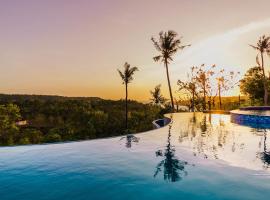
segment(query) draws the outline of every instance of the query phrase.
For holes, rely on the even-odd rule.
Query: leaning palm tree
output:
[[[160,52],[160,55],[153,57],[154,61],[159,62],[157,61],[161,61],[164,65],[166,69],[166,72],[169,90],[171,102],[172,110],[174,110],[174,103],[173,98],[170,81],[168,67],[169,62],[174,60],[173,59],[172,56],[180,49],[182,49],[190,45],[181,46],[181,38],[177,39],[177,33],[171,30],[167,31],[169,32],[165,32],[161,31],[159,34],[159,38],[157,41],[156,39],[152,37],[151,39],[154,44],[154,45],[158,52]]]
[[[267,105],[268,103],[268,86],[267,82],[268,82],[265,72],[264,61],[264,55],[266,52],[269,56],[270,54],[270,38],[269,36],[267,37],[264,35],[260,37],[259,40],[256,45],[249,45],[253,48],[258,51],[259,51],[258,56],[257,54],[256,61],[257,63],[261,69],[263,73],[264,85],[264,104]],[[261,60],[260,62],[259,60],[259,55]]]
[[[138,71],[138,68],[136,67],[132,67],[126,62],[124,65],[124,70],[122,71],[118,69],[119,74],[122,79],[123,83],[124,85],[125,83],[125,90],[126,94],[125,101],[125,126],[127,130],[128,128],[128,84],[133,80],[133,76],[136,71]]]

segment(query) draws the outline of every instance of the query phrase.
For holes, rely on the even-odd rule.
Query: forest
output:
[[[81,140],[109,137],[118,135],[145,131],[153,128],[152,121],[163,116],[165,109],[153,104],[145,104],[129,100],[128,105],[128,130],[125,126],[125,100],[119,100],[116,101],[103,99],[95,97],[69,97],[53,96],[31,95],[6,95],[2,94],[0,97],[0,145],[11,145],[34,144]]]

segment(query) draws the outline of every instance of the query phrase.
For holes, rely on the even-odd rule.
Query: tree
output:
[[[264,80],[263,84],[264,90],[264,105],[267,105],[268,103],[268,92],[267,79],[265,71],[264,62],[264,55],[266,52],[269,56],[270,54],[270,37],[267,37],[264,35],[260,37],[256,45],[249,45],[253,48],[259,52],[257,56],[256,57],[256,61],[260,68],[261,68],[262,72],[263,80]],[[259,56],[261,60],[260,62],[259,60]]]
[[[188,95],[190,100],[191,100],[191,109],[193,113],[195,111],[194,106],[195,108],[195,96],[197,95],[196,92],[196,86],[194,82],[188,82],[190,81],[184,82],[180,80],[178,80],[177,84],[179,87],[179,91],[183,92],[183,91]]]
[[[191,70],[191,74],[187,74],[187,76],[189,80],[185,81],[178,80],[177,84],[179,87],[178,91],[181,92],[183,92],[187,94],[190,100],[191,104],[191,106],[190,106],[193,113],[195,110],[195,97],[198,97],[196,81],[196,77],[194,75],[194,67],[192,67]]]
[[[248,70],[245,74],[243,79],[240,80],[240,89],[241,93],[242,93],[249,96],[249,97],[253,102],[257,99],[260,103],[261,102],[264,100],[264,91],[265,93],[264,86],[264,80],[263,73],[260,66],[256,66],[258,67],[253,67]],[[269,89],[270,87],[270,82],[268,79],[267,84],[267,89]]]
[[[25,128],[27,129],[23,129],[20,133],[19,140],[19,144],[38,144],[42,142],[42,132],[39,130],[38,130],[31,128]]]
[[[236,72],[231,71],[227,73],[226,72],[224,69],[221,69],[220,71],[216,73],[217,89],[216,95],[213,97],[213,101],[218,94],[219,100],[219,109],[223,108],[222,107],[222,102],[221,97],[222,93],[231,89],[237,84],[239,79],[237,78],[240,73],[241,72],[234,73]]]
[[[165,103],[166,101],[166,97],[165,99],[161,93],[161,86],[160,84],[156,86],[153,91],[150,91],[150,93],[152,97],[151,99],[150,97],[151,102],[156,105],[161,105]]]
[[[133,80],[133,76],[136,71],[138,71],[138,68],[136,67],[132,67],[126,62],[124,65],[124,70],[122,71],[118,69],[119,74],[122,80],[124,85],[125,85],[125,91],[126,95],[125,100],[125,126],[127,130],[128,128],[128,84]]]
[[[217,66],[213,65],[209,68],[205,68],[205,66],[203,63],[202,65],[198,67],[196,66],[192,67],[192,69],[194,73],[196,78],[195,78],[199,88],[201,88],[203,96],[203,110],[206,110],[206,100],[207,96],[211,98],[212,95],[210,93],[213,91],[211,87],[210,78],[214,75],[214,71],[212,70]],[[208,109],[211,110],[211,108]],[[211,103],[211,100],[210,101]]]
[[[20,110],[18,106],[13,104],[8,104],[6,105],[0,105],[0,144],[9,145],[13,145],[15,141],[14,140],[19,130],[18,126],[16,124],[17,121],[21,119]]]
[[[161,61],[164,65],[166,69],[167,80],[169,89],[170,97],[171,102],[172,110],[174,110],[174,104],[171,86],[170,81],[169,73],[168,68],[168,64],[173,60],[172,56],[180,49],[182,49],[191,45],[187,45],[181,46],[181,38],[177,39],[177,33],[171,30],[167,31],[169,32],[165,32],[161,31],[159,34],[159,38],[157,41],[156,39],[152,37],[151,39],[157,51],[161,53],[160,55],[153,57],[154,61],[159,62],[157,61]]]

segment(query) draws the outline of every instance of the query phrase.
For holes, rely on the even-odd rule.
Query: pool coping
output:
[[[254,116],[266,117],[270,117],[270,116],[269,114],[265,115],[260,115],[257,113],[250,113],[250,111],[264,111],[262,110],[243,110],[238,109],[230,111],[230,114],[239,115]]]

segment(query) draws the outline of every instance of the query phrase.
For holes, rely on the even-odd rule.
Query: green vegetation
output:
[[[264,105],[268,105],[268,89],[269,91],[268,84],[268,79],[265,71],[264,60],[264,55],[266,52],[269,56],[270,54],[270,37],[267,37],[264,35],[260,37],[256,45],[249,45],[253,48],[259,52],[259,53],[256,57],[256,61],[262,72],[263,81],[264,95]],[[259,58],[260,56],[260,60]]]
[[[8,104],[6,105],[0,105],[0,133],[1,143],[5,144],[6,145],[11,145],[15,143],[16,139],[19,139],[19,134],[18,136],[19,130],[19,129],[16,124],[16,121],[20,120],[21,117],[20,112],[18,106],[12,104]]]
[[[242,94],[246,95],[249,99],[249,105],[254,105],[258,106],[263,105],[268,105],[270,82],[269,71],[266,71],[265,64],[264,55],[267,54],[270,56],[270,37],[264,35],[259,38],[259,39],[256,45],[249,45],[258,52],[256,59],[257,66],[248,69],[244,76],[240,81],[240,90]]]
[[[263,73],[260,67],[252,67],[247,71],[242,80],[240,80],[240,86],[241,92],[249,97],[251,101],[251,105],[263,105],[264,100],[265,96],[264,97],[265,92],[264,87],[264,78]],[[268,78],[267,83],[267,90],[269,90],[270,86],[270,81]]]
[[[0,145],[33,144],[56,142],[78,140],[93,139],[120,135],[126,133],[125,120],[125,101],[121,100],[117,101],[105,100],[98,98],[75,98],[52,96],[10,95],[0,95]],[[133,101],[128,101],[129,105],[128,119],[129,121],[129,132],[140,132],[152,129],[152,121],[160,117],[164,114],[164,110],[157,106],[149,104],[144,104]],[[18,125],[15,123],[21,120],[26,120],[28,125]]]
[[[163,96],[161,93],[161,86],[160,84],[156,86],[153,91],[150,91],[151,96],[150,101],[155,105],[160,106],[164,105],[167,101],[168,100],[164,97]]]

